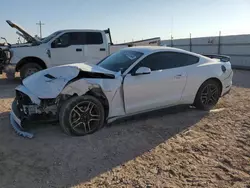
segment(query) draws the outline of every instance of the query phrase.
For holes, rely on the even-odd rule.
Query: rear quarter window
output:
[[[200,58],[192,55],[187,54],[187,58],[186,63],[188,65],[190,65],[198,63],[200,59],[198,59]]]
[[[86,32],[85,35],[86,44],[91,44],[89,45],[94,44],[103,44],[103,38],[101,33],[99,32]]]

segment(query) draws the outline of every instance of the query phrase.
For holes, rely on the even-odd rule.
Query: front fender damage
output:
[[[122,77],[120,75],[116,75],[116,77],[111,77],[110,75],[106,75],[97,73],[93,73],[93,76],[90,72],[83,75],[75,77],[70,80],[68,78],[67,83],[64,82],[65,86],[63,88],[62,83],[58,85],[63,89],[58,89],[57,80],[63,80],[61,77],[53,78],[49,74],[48,78],[46,71],[46,75],[39,75],[39,85],[42,85],[44,87],[35,87],[34,79],[31,83],[31,78],[29,84],[26,82],[16,88],[16,103],[13,103],[12,107],[16,107],[16,110],[12,109],[11,116],[10,115],[11,124],[14,129],[19,135],[30,138],[34,136],[32,133],[26,132],[28,129],[26,123],[28,124],[39,121],[40,122],[58,120],[58,112],[63,102],[69,98],[73,96],[81,96],[87,94],[85,93],[92,94],[97,92],[101,92],[101,96],[106,98],[109,106],[112,106],[112,101],[116,95],[120,94],[120,90],[122,81]],[[115,101],[121,97],[117,96],[119,97],[115,97]],[[49,89],[54,87],[53,91]],[[36,75],[34,78],[38,78]]]
[[[122,77],[115,78],[117,79],[81,79],[71,83],[66,86],[61,93],[63,95],[68,95],[73,96],[75,95],[80,96],[84,95],[90,91],[96,91],[98,90],[102,92],[105,96],[108,102],[109,107],[109,116],[111,116],[113,112],[112,111],[113,106],[114,106],[113,102],[114,100],[116,104],[117,102],[117,105],[122,103],[122,96],[120,90],[121,89]],[[123,107],[119,112],[119,114],[123,115],[125,113]]]

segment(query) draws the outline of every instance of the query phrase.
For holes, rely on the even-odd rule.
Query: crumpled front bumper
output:
[[[10,115],[10,123],[11,125],[18,135],[28,138],[33,138],[34,136],[33,134],[28,132],[24,131],[21,124],[22,124],[22,122],[20,118],[18,117],[18,113],[16,105],[16,102],[15,99],[13,103],[12,103]]]

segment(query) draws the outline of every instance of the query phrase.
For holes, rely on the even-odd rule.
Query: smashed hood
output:
[[[52,98],[56,98],[61,92],[68,82],[72,81],[74,79],[88,78],[103,79],[114,79],[115,77],[115,72],[110,71],[95,65],[91,65],[83,63],[78,63],[80,64],[73,64],[54,67],[40,71],[30,76],[23,80],[23,85],[33,94],[39,98],[44,99]]]

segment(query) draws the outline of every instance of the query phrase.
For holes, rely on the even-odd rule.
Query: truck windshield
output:
[[[62,31],[59,31],[55,32],[48,36],[41,40],[43,41],[40,42],[44,43],[47,43],[48,42],[53,38],[60,34]]]
[[[120,51],[113,54],[102,60],[98,65],[99,66],[108,70],[115,71],[113,72],[117,72],[121,71],[121,73],[125,72],[131,65],[143,55],[143,53],[135,51],[125,50],[124,51]]]

